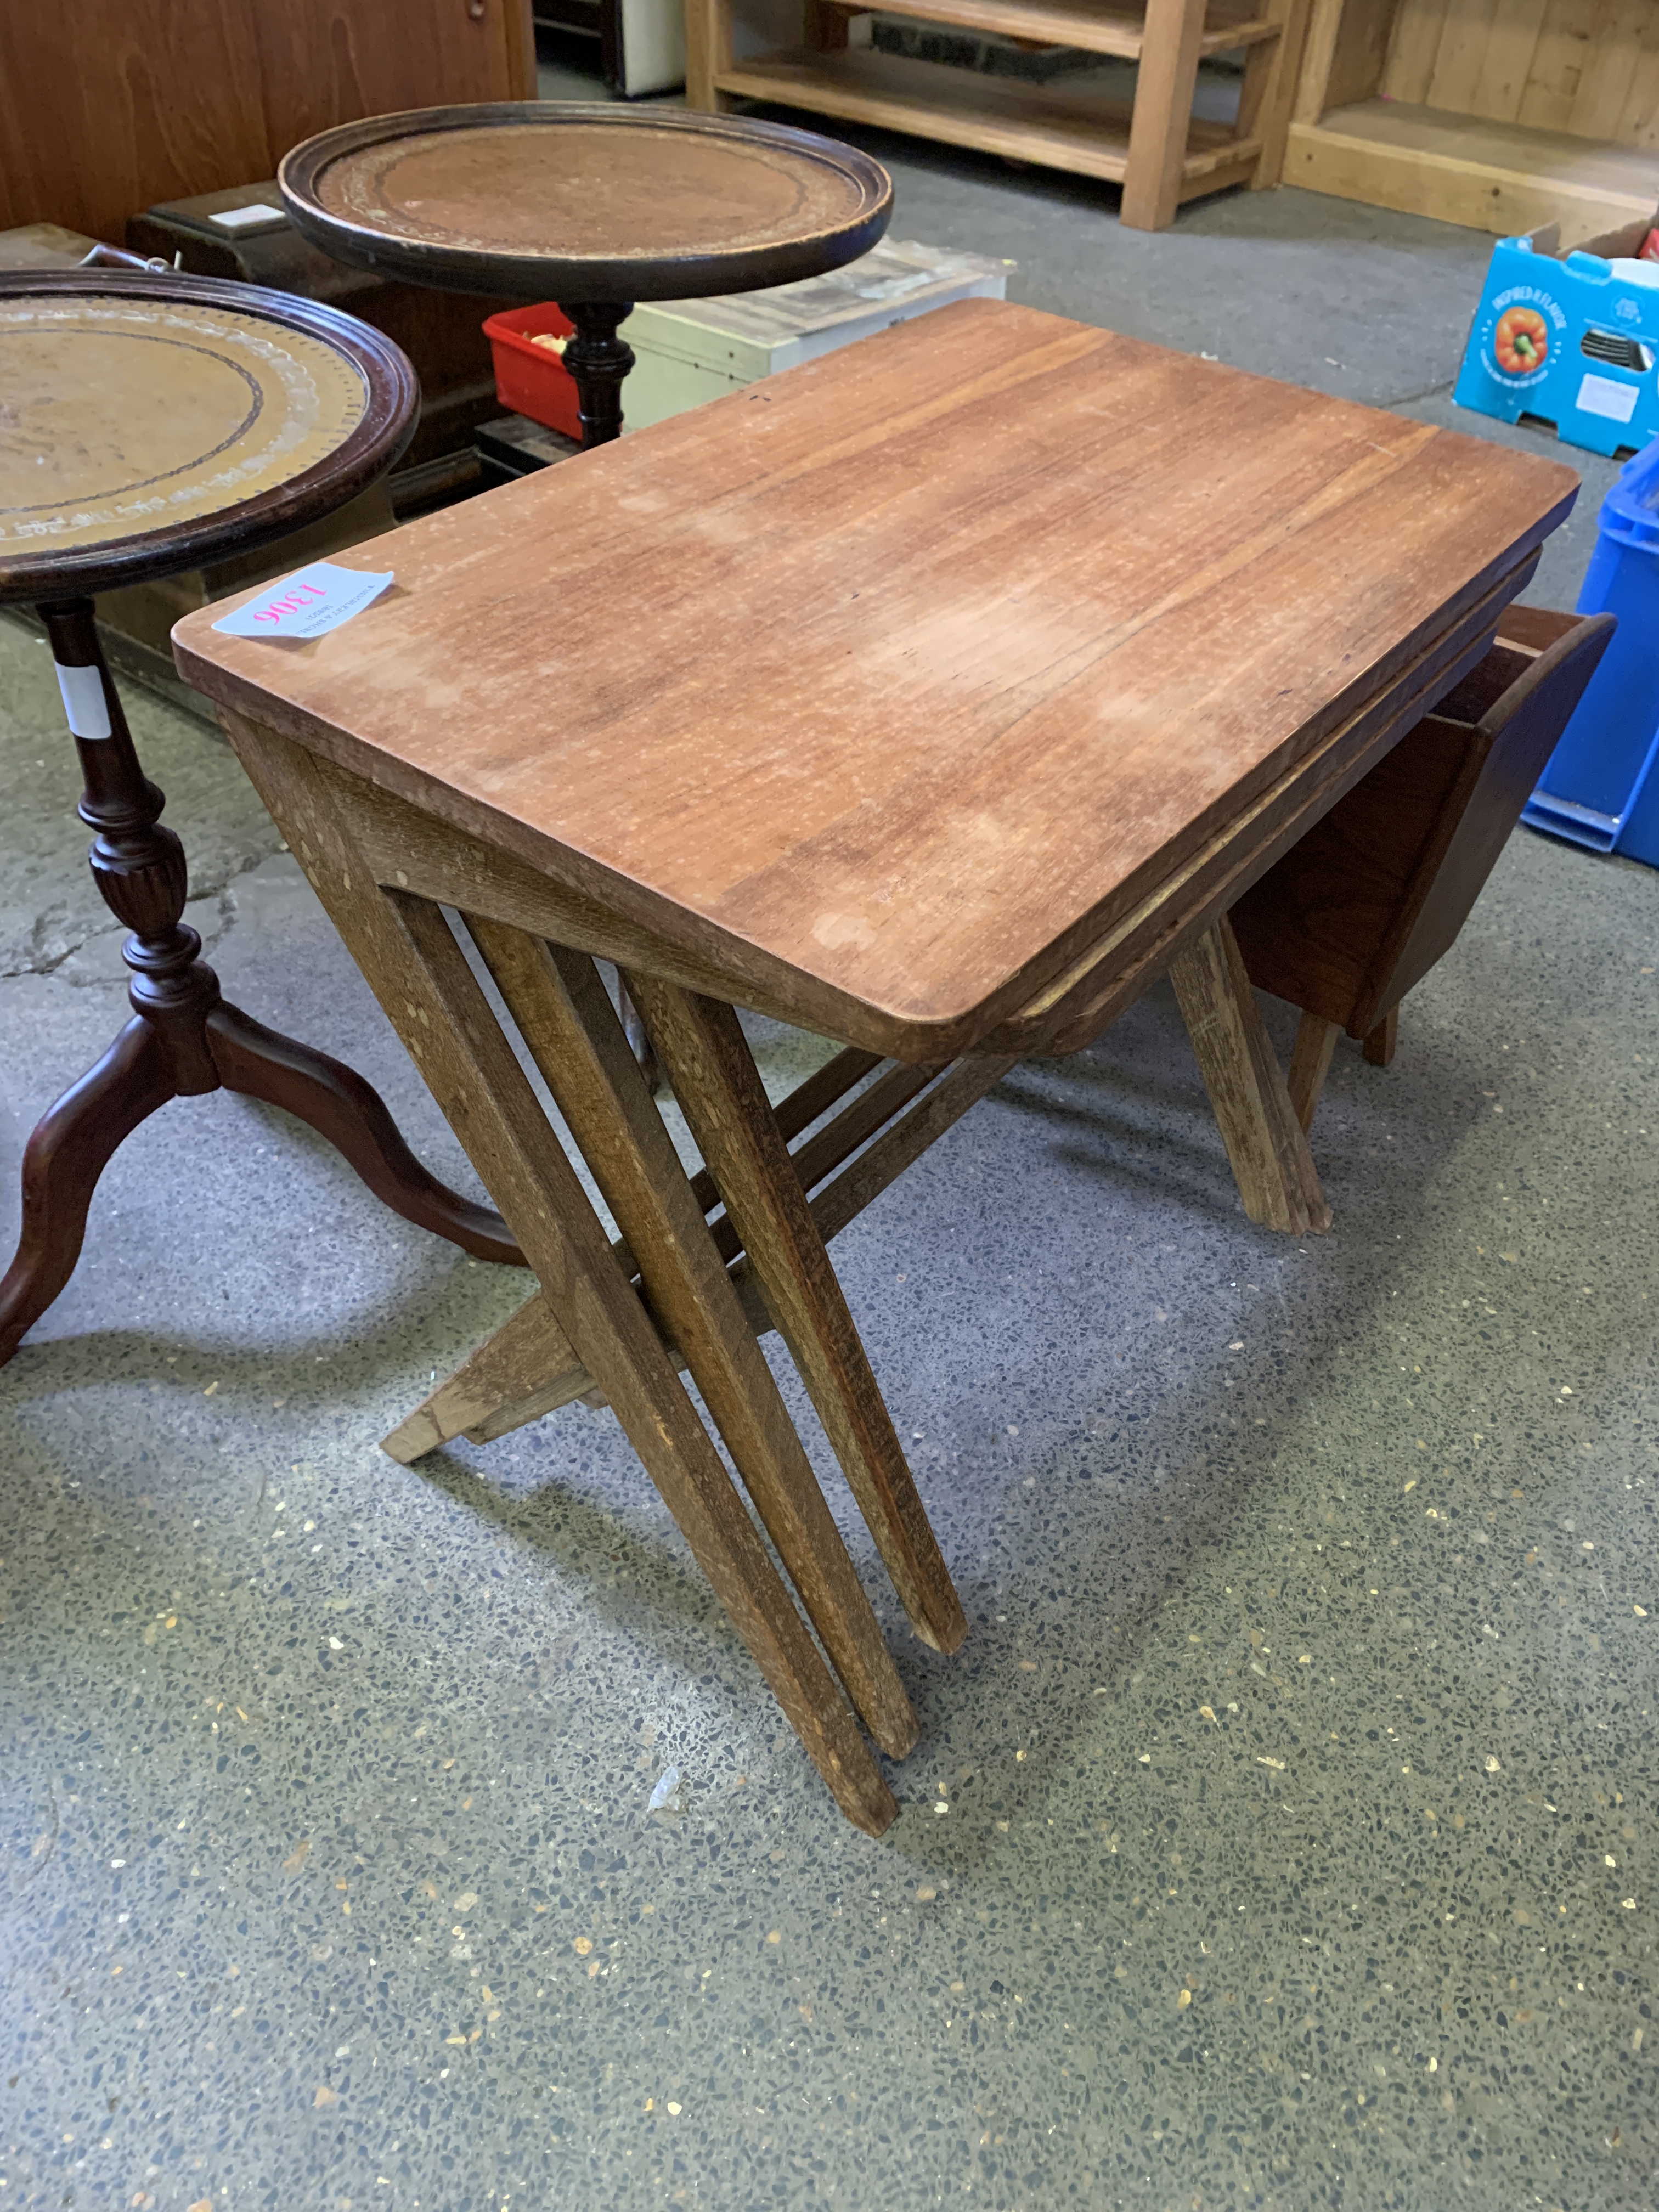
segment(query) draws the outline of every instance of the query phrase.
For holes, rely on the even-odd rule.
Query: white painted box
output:
[[[948,303],[969,297],[1004,297],[1010,262],[889,239],[857,260],[826,275],[762,291],[720,298],[641,305],[620,328],[635,354],[635,365],[623,387],[625,427],[635,430]]]

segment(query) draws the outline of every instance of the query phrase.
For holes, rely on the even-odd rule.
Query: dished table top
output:
[[[1569,467],[1008,304],[979,300],[949,307],[354,550],[347,564],[395,568],[397,587],[337,633],[289,647],[216,635],[206,609],[174,631],[179,666],[198,689],[552,876],[684,951],[750,977],[822,1028],[854,1006],[909,1057],[959,1050],[1017,1006],[1407,665],[1565,517],[1578,483]]]
[[[243,284],[182,274],[81,269],[0,272],[0,601],[58,599],[183,569],[229,552],[252,551],[342,507],[385,473],[409,441],[418,410],[418,387],[408,359],[378,331],[320,304]]]
[[[419,283],[563,302],[629,302],[741,291],[810,277],[859,257],[881,237],[891,216],[892,188],[885,170],[862,151],[807,131],[741,117],[652,107],[531,101],[459,106],[369,118],[339,125],[291,149],[279,166],[279,191],[295,227],[336,258]]]

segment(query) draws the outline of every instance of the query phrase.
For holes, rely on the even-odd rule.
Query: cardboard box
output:
[[[623,390],[625,427],[635,430],[948,303],[973,296],[1004,297],[1010,263],[890,239],[851,264],[827,275],[757,293],[639,306],[621,329],[637,361]]]
[[[1628,282],[1613,270],[1614,259],[1636,259],[1649,232],[1659,225],[1659,210],[1652,217],[1600,235],[1562,254],[1558,224],[1496,244],[1454,395],[1455,404],[1511,423],[1524,416],[1552,425],[1562,440],[1606,457],[1639,451],[1659,430],[1659,286]]]

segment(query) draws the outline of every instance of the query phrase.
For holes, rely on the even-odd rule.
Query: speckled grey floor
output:
[[[316,1140],[226,1096],[174,1106],[127,1145],[104,1183],[81,1272],[1,1381],[1,2204],[318,2212],[919,2208],[1641,2212],[1659,2200],[1655,2086],[1655,1238],[1659,876],[1520,836],[1451,957],[1409,1002],[1393,1071],[1340,1054],[1315,1133],[1336,1228],[1301,1245],[1245,1223],[1170,1000],[1158,990],[1079,1060],[1022,1068],[840,1242],[836,1257],[974,1626],[951,1662],[908,1638],[811,1417],[802,1421],[923,1719],[895,1828],[872,1844],[839,1820],[608,1415],[576,1407],[496,1446],[398,1468],[375,1450],[382,1430],[515,1304],[524,1286],[390,1220]],[[1200,205],[1160,239],[1121,233],[1106,195],[902,148],[900,233],[1010,253],[1017,296],[1438,417],[1486,250],[1480,238],[1290,192]],[[121,1014],[116,947],[79,869],[71,773],[41,647],[1,623],[7,980],[0,984],[0,1237],[10,1239],[18,1151],[37,1111],[101,1048]],[[197,909],[231,995],[361,1066],[446,1172],[465,1165],[228,756],[200,726],[143,708],[143,738],[197,862]],[[1551,550],[1547,595],[1570,601],[1592,536],[1589,507]],[[816,1048],[760,1032],[775,1078]]]

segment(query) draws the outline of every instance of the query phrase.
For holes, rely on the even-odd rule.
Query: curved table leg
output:
[[[0,1288],[0,1365],[64,1287],[79,1258],[92,1192],[106,1163],[131,1131],[171,1097],[207,1094],[224,1085],[293,1111],[332,1142],[375,1194],[403,1218],[491,1262],[524,1266],[521,1253],[497,1213],[459,1196],[427,1173],[404,1142],[380,1096],[349,1068],[262,1026],[221,1001],[216,975],[199,959],[200,937],[182,921],[187,895],[187,863],[179,838],[161,823],[165,795],[144,778],[96,633],[91,599],[81,598],[40,605],[83,774],[80,817],[94,833],[88,860],[104,902],[131,933],[123,947],[133,1017],[100,1061],[53,1107],[33,1133],[25,1156],[23,1228],[16,1255]]]
[[[141,1123],[176,1095],[169,1056],[159,1034],[148,1019],[135,1015],[98,1062],[55,1103],[33,1130],[25,1152],[22,1171],[22,1228],[15,1255],[0,1286],[0,1364],[9,1359],[21,1339],[66,1285],[81,1254],[90,1201],[101,1173],[118,1148]]]
[[[207,1016],[207,1043],[224,1087],[291,1112],[331,1142],[381,1202],[403,1218],[446,1238],[483,1260],[520,1267],[528,1265],[499,1214],[455,1193],[430,1175],[406,1145],[380,1094],[351,1067],[269,1029],[222,1001]]]

